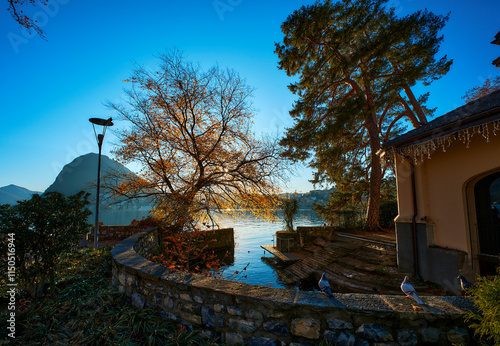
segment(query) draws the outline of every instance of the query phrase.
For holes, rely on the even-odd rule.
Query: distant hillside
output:
[[[32,194],[41,194],[41,192],[36,191],[32,191],[22,187],[11,184],[12,185],[5,186],[0,188],[0,204],[7,204],[14,205],[20,200],[30,199]]]
[[[333,188],[328,190],[312,190],[308,192],[304,193],[285,193],[280,195],[287,198],[294,198],[298,200],[300,210],[301,209],[311,209],[313,204],[313,203],[320,204],[327,204],[330,194],[333,190]]]
[[[95,202],[97,178],[98,154],[94,153],[90,153],[76,158],[70,163],[64,166],[51,186],[49,186],[45,192],[60,192],[67,196],[75,194],[82,190],[91,193],[89,209],[95,212]],[[108,202],[116,202],[116,200],[106,199],[106,191],[103,187],[106,176],[111,173],[126,174],[135,174],[119,163],[102,154],[101,159],[101,184],[99,216],[99,220],[106,225],[125,225],[130,223],[134,219],[140,219],[148,214],[148,212],[151,208],[151,202],[134,200],[132,203],[111,204],[110,206]],[[94,216],[89,216],[89,222],[94,224]]]

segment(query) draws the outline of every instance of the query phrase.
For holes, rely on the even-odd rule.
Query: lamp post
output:
[[[108,126],[113,126],[112,118],[107,119],[95,118],[90,118],[89,120],[93,125],[94,132],[96,136],[96,138],[99,150],[98,159],[97,186],[96,202],[95,219],[94,247],[97,249],[98,247],[98,240],[99,218],[99,205],[100,183],[100,175],[101,157],[101,153],[102,145],[105,133]],[[95,125],[103,126],[103,131],[101,135],[96,133]]]

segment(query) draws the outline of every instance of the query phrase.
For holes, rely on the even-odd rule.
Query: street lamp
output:
[[[96,206],[95,215],[95,227],[94,242],[94,246],[97,250],[98,246],[98,239],[99,217],[99,204],[100,182],[100,177],[101,155],[101,151],[103,140],[106,130],[108,126],[113,126],[112,118],[107,119],[95,118],[90,118],[89,120],[93,125],[93,127],[97,142],[99,150],[98,161],[97,184]],[[103,131],[101,135],[96,133],[95,125],[103,126]]]

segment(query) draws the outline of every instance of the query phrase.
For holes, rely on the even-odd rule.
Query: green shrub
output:
[[[395,218],[398,214],[398,209],[397,200],[383,200],[385,201],[381,201],[379,215],[379,223],[381,227],[394,227],[394,220]]]
[[[474,287],[470,288],[468,292],[475,306],[479,310],[476,312],[471,311],[467,314],[466,319],[467,321],[471,322],[470,327],[474,328],[475,334],[484,339],[493,341],[495,345],[500,345],[500,277],[498,276],[491,276],[489,277],[480,277],[476,282]],[[500,275],[500,267],[497,271],[499,275]]]
[[[283,200],[283,219],[285,226],[285,230],[289,232],[293,232],[294,230],[293,224],[293,220],[298,211],[298,200],[295,198],[290,198],[292,199],[287,199]]]
[[[44,286],[48,277],[50,280],[51,294],[54,294],[54,272],[59,261],[61,255],[75,247],[87,231],[90,225],[86,221],[91,212],[86,206],[88,205],[88,194],[82,192],[66,198],[62,193],[52,192],[42,195],[34,194],[30,200],[19,201],[15,206],[4,205],[0,206],[0,233],[12,239],[15,246],[15,251],[12,255],[15,259],[15,264],[17,276],[17,281],[21,289],[29,293],[33,298],[38,299],[43,292]],[[4,240],[0,245],[0,251],[6,254],[8,242]]]

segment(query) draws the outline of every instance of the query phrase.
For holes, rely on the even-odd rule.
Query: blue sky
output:
[[[292,125],[289,114],[294,98],[286,87],[291,81],[284,71],[278,70],[274,44],[282,40],[280,25],[294,10],[312,1],[276,1],[222,0],[188,1],[150,0],[145,1],[115,0],[94,1],[50,0],[48,7],[29,11],[46,33],[46,41],[35,35],[28,36],[7,11],[7,1],[0,0],[3,8],[0,14],[0,96],[1,106],[0,129],[0,186],[14,184],[42,192],[53,182],[62,167],[79,155],[98,151],[89,117],[115,117],[102,103],[109,101],[119,101],[126,86],[122,81],[128,78],[135,63],[147,66],[155,66],[155,55],[173,48],[181,49],[189,59],[208,67],[214,64],[235,69],[255,90],[253,101],[256,108],[255,133],[274,133]],[[462,97],[466,91],[500,72],[490,62],[500,56],[500,46],[490,44],[500,27],[500,0],[390,0],[400,16],[425,8],[437,14],[450,14],[450,19],[442,32],[445,38],[437,57],[447,54],[454,62],[449,73],[440,80],[417,92],[430,92],[429,107],[438,107],[436,115],[441,115],[463,104]],[[299,169],[300,177],[291,179],[287,191],[307,191],[313,187],[306,181],[312,177],[308,169]],[[108,155],[116,139],[107,131],[103,151]]]

